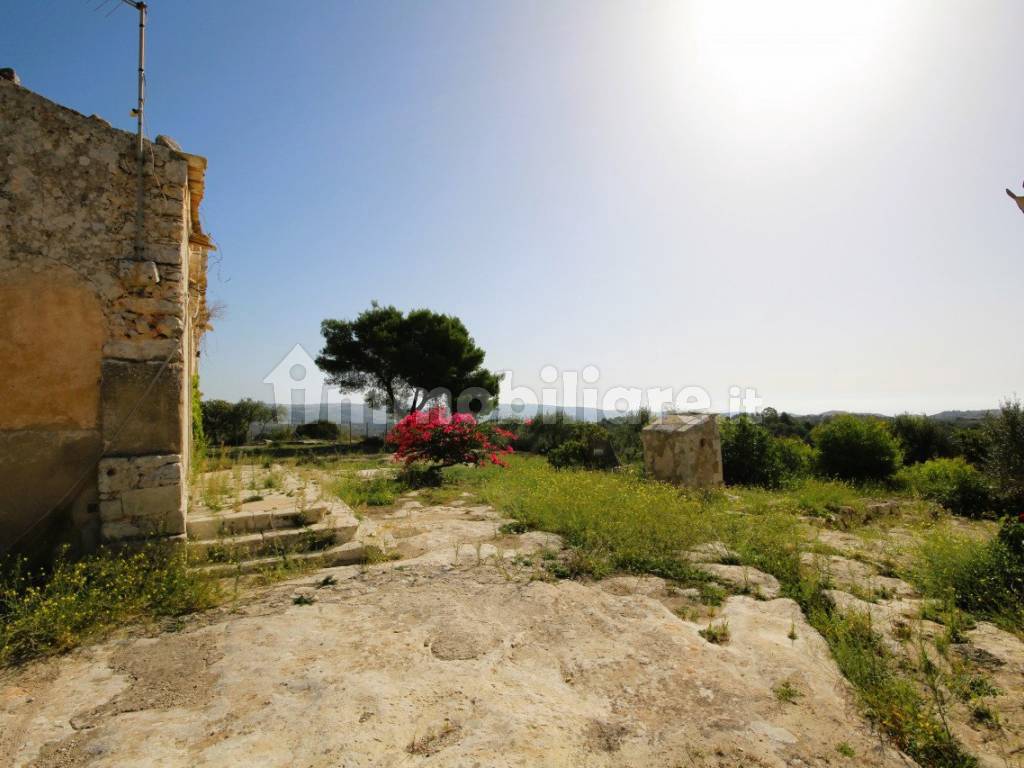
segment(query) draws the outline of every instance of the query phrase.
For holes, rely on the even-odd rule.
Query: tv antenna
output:
[[[137,107],[131,113],[137,120],[137,195],[135,249],[135,258],[142,260],[144,251],[145,156],[144,143],[145,67],[145,33],[148,5],[140,0],[121,0],[121,2],[136,9],[139,14]]]

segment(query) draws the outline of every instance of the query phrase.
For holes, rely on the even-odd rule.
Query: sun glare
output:
[[[764,128],[798,119],[809,109],[860,109],[879,96],[885,96],[889,67],[908,54],[908,6],[897,7],[893,4],[816,2],[801,0],[765,2],[731,0],[690,4],[682,20],[692,36],[692,54],[679,65],[695,69],[683,76],[713,101],[726,105],[738,116],[754,119]]]

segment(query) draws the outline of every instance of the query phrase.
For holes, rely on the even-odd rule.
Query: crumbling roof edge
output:
[[[172,155],[186,161],[188,165],[187,176],[190,201],[190,209],[191,229],[190,242],[209,250],[216,250],[216,246],[207,234],[203,231],[199,211],[199,207],[205,193],[205,174],[208,162],[204,156],[189,153],[179,149],[171,149]]]

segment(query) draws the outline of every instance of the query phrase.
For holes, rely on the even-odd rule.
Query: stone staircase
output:
[[[236,504],[231,510],[213,511],[200,506],[191,512],[186,521],[187,543],[191,560],[198,569],[219,576],[253,573],[286,562],[307,564],[314,567],[327,567],[356,564],[365,561],[366,553],[364,545],[354,539],[359,523],[348,506],[341,501],[309,500],[302,494],[273,493]]]

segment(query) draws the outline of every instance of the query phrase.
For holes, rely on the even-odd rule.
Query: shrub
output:
[[[777,488],[789,480],[805,475],[809,469],[813,453],[809,446],[793,438],[776,439],[768,429],[755,423],[745,414],[736,419],[723,421],[720,428],[721,435],[724,479],[727,484],[750,485]]]
[[[143,551],[127,557],[104,553],[78,561],[70,561],[63,552],[46,574],[26,573],[22,560],[9,563],[0,576],[0,666],[24,661],[43,654],[66,651],[107,628],[135,618],[175,616],[211,606],[218,600],[216,584],[188,567],[183,550],[148,547]]]
[[[777,438],[775,442],[779,460],[784,474],[787,479],[796,479],[805,477],[811,474],[815,460],[814,450],[805,441],[795,438]]]
[[[901,454],[898,442],[882,421],[845,414],[818,425],[811,433],[812,439],[818,450],[817,471],[827,477],[858,482],[889,479],[901,464]]]
[[[651,420],[652,415],[650,410],[642,407],[636,414],[632,413],[622,417],[601,420],[600,425],[607,430],[613,451],[617,459],[624,463],[639,463],[643,461],[643,447],[640,435],[643,429]]]
[[[549,451],[547,457],[550,464],[557,469],[570,468],[607,469],[617,465],[616,455],[612,448],[608,431],[602,426],[586,423],[574,423],[571,428],[571,437]]]
[[[337,441],[340,436],[340,430],[339,425],[329,421],[323,420],[316,420],[318,421],[297,425],[294,430],[294,435],[298,438],[333,441]]]
[[[1006,517],[997,535],[987,541],[956,534],[946,526],[931,532],[920,545],[910,575],[925,596],[939,600],[1018,631],[1024,626],[1024,523],[1014,517]]]
[[[525,421],[518,430],[514,445],[517,451],[544,454],[555,448],[568,440],[572,439],[575,422],[566,419],[563,412],[559,411],[552,416],[546,416],[540,415],[536,418]]]
[[[293,439],[295,435],[295,428],[288,424],[282,424],[280,425],[275,425],[263,431],[260,436],[262,439],[277,442],[286,442]]]
[[[266,404],[246,398],[236,403],[220,400],[208,400],[201,403],[202,426],[208,445],[243,445],[247,440],[250,427],[253,423],[263,423],[273,421],[276,415],[273,409]]]
[[[479,423],[471,414],[463,413],[449,414],[446,409],[436,407],[426,411],[414,411],[398,422],[387,436],[387,443],[395,447],[395,460],[409,464],[420,462],[431,464],[437,469],[463,464],[478,465],[489,463],[504,466],[501,455],[513,452],[510,443],[515,434],[500,427]]]
[[[918,463],[941,457],[953,456],[954,448],[948,429],[944,424],[930,419],[924,415],[914,415],[907,413],[895,416],[889,427],[900,443],[905,463],[910,464]]]
[[[989,451],[989,437],[983,424],[954,429],[951,437],[951,441],[956,455],[960,455],[968,462],[978,467],[984,467],[988,461]]]
[[[1024,511],[1024,414],[1019,398],[1001,403],[1000,414],[986,423],[986,430],[989,446],[988,458],[985,467],[994,483],[1004,511],[1015,514]]]
[[[190,409],[191,419],[193,472],[201,467],[207,451],[207,439],[203,428],[202,405],[201,392],[199,388],[199,375],[194,373],[191,379],[190,396]]]
[[[954,514],[976,517],[992,509],[992,500],[988,483],[982,473],[961,458],[935,459],[903,468],[897,475],[897,480],[918,496],[937,502]]]

